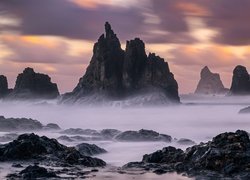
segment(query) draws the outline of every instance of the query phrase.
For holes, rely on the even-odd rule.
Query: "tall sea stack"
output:
[[[84,76],[80,79],[78,84],[73,91],[73,92],[65,94],[62,99],[62,102],[68,102],[72,103],[77,102],[82,102],[86,98],[92,96],[101,96],[113,100],[121,100],[125,98],[143,93],[148,93],[158,91],[164,94],[165,98],[169,100],[169,102],[179,102],[178,89],[178,85],[169,69],[168,63],[164,61],[164,59],[157,56],[153,53],[151,53],[147,56],[144,42],[138,38],[127,42],[125,51],[121,49],[121,45],[119,40],[108,22],[105,23],[105,34],[102,34],[94,46],[92,58]]]

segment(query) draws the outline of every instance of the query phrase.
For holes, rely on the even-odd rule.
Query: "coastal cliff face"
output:
[[[178,85],[169,69],[168,63],[164,61],[164,59],[157,56],[153,53],[151,53],[147,56],[144,42],[138,38],[128,41],[127,42],[125,51],[121,49],[121,43],[112,29],[110,23],[105,23],[105,34],[102,34],[94,46],[92,58],[84,76],[80,79],[78,84],[73,91],[73,92],[65,94],[62,99],[62,102],[71,102],[69,103],[79,102],[86,97],[89,96],[98,94],[106,98],[118,100],[139,94],[145,93],[149,93],[157,91],[163,93],[165,97],[170,102],[179,102],[178,89]]]
[[[229,90],[225,88],[220,78],[220,75],[216,73],[212,73],[206,65],[201,71],[200,75],[200,79],[197,87],[195,91],[195,94],[213,94],[226,94],[228,91]]]
[[[245,95],[250,94],[250,77],[248,72],[246,68],[246,67],[239,65],[237,66],[236,66],[233,72],[232,84],[230,89],[230,93],[233,95]]]
[[[34,98],[51,99],[55,98],[60,95],[56,84],[51,82],[51,78],[48,75],[37,73],[31,68],[26,68],[22,73],[17,76],[16,82],[15,86],[13,90],[7,97],[7,98],[14,99],[30,99]]]

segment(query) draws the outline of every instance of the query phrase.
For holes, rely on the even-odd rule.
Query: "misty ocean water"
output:
[[[170,135],[174,138],[189,138],[197,143],[209,141],[214,136],[224,132],[233,131],[240,129],[249,131],[250,121],[248,114],[238,114],[239,110],[250,104],[250,97],[241,97],[237,98],[223,97],[206,97],[200,98],[189,96],[184,96],[180,105],[160,107],[135,107],[131,108],[115,107],[95,107],[73,106],[56,105],[55,103],[46,104],[14,103],[1,103],[0,108],[0,114],[6,117],[23,117],[36,119],[44,124],[51,123],[57,123],[62,129],[73,128],[93,129],[98,130],[107,129],[117,129],[122,131],[131,130],[150,129],[161,133]],[[93,141],[87,143],[93,143],[107,150],[108,153],[96,156],[106,161],[109,165],[116,166],[121,166],[132,161],[140,161],[145,153],[151,153],[162,148],[170,145],[184,149],[189,146],[184,145],[180,145],[174,142],[170,143],[162,142],[129,142],[107,141]],[[62,134],[52,132],[39,132],[37,133],[45,136],[56,138]],[[78,142],[73,143],[60,141],[60,142],[70,146],[78,144]]]

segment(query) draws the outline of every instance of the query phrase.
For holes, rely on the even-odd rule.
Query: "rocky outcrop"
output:
[[[233,72],[232,84],[230,89],[230,93],[233,95],[243,95],[250,94],[250,77],[248,72],[246,68],[246,67],[239,65],[237,66],[236,66]]]
[[[94,144],[82,143],[80,145],[79,143],[76,147],[76,148],[82,155],[87,156],[91,156],[100,154],[108,152],[105,149],[101,148],[98,146]]]
[[[186,149],[186,151],[181,150],[174,147],[166,147],[161,150],[155,152],[151,154],[144,155],[141,162],[130,163],[124,166],[124,168],[142,168],[146,170],[151,170],[157,173],[175,172],[188,174],[190,176],[197,176],[201,179],[208,177],[212,179],[216,179],[225,177],[229,177],[239,179],[248,179],[250,176],[250,171],[249,167],[250,159],[250,142],[248,133],[244,131],[239,130],[234,133],[223,133],[218,135],[208,142],[199,144]]]
[[[4,75],[0,75],[0,98],[2,98],[8,95],[11,91],[11,89],[8,89],[8,83],[7,79]]]
[[[80,80],[73,92],[65,94],[62,99],[62,102],[69,102],[73,103],[78,102],[80,103],[86,101],[87,97],[93,96],[96,101],[102,101],[103,99],[120,100],[128,97],[132,95],[157,91],[158,92],[163,92],[168,102],[179,102],[178,89],[178,85],[173,75],[169,70],[168,63],[158,56],[152,54],[146,55],[144,42],[138,38],[127,42],[126,49],[124,52],[121,48],[120,42],[116,35],[113,31],[109,23],[105,23],[105,34],[101,35],[97,43],[95,43],[93,51],[93,56],[84,76]],[[99,94],[98,98],[94,95]]]
[[[25,131],[36,130],[40,130],[44,127],[43,126],[39,121],[31,119],[23,118],[5,118],[4,116],[0,116],[0,131],[7,131],[5,132],[12,131]]]
[[[0,116],[0,131],[7,131],[5,132],[14,131],[26,131],[43,130],[58,130],[61,128],[56,124],[51,123],[45,126],[44,126],[37,120],[25,118],[5,118],[4,116]]]
[[[206,65],[201,71],[200,76],[200,80],[197,87],[195,91],[196,94],[213,94],[211,95],[218,94],[226,94],[229,90],[225,88],[220,78],[220,75],[216,73],[212,73]]]
[[[19,74],[16,80],[16,83],[14,88],[12,92],[8,97],[8,98],[13,99],[29,99],[33,98],[46,99],[51,99],[56,98],[59,94],[59,92],[56,84],[51,82],[51,78],[48,75],[37,73],[31,68],[28,68],[24,69],[23,73]]]
[[[142,129],[138,131],[126,131],[119,134],[115,137],[116,140],[123,141],[156,141],[160,141],[171,142],[172,138],[171,136],[163,134],[158,134],[160,133],[150,130],[146,130]]]
[[[60,164],[64,164],[81,165],[89,167],[105,166],[105,162],[99,159],[86,156],[83,155],[73,147],[68,147],[63,145],[59,143],[54,139],[50,139],[44,136],[40,137],[32,133],[33,134],[25,134],[21,135],[15,140],[7,144],[0,145],[0,161],[26,160],[35,160],[47,162],[54,162]]]
[[[49,171],[46,168],[38,166],[39,165],[30,165],[20,172],[16,174],[10,174],[6,177],[9,179],[25,179],[29,180],[36,179],[51,179],[55,178],[55,179],[59,178],[56,174],[55,172]]]

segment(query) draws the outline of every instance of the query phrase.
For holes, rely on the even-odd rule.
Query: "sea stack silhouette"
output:
[[[225,88],[220,78],[220,75],[217,73],[212,73],[206,65],[201,71],[200,75],[200,79],[196,89],[195,92],[195,94],[205,94],[209,95],[222,94],[226,94],[229,90]]]
[[[105,26],[105,34],[102,34],[94,45],[92,58],[86,72],[72,92],[64,94],[61,102],[66,103],[82,103],[87,101],[91,97],[101,102],[103,99],[116,100],[122,100],[132,96],[135,96],[143,94],[151,94],[157,92],[161,93],[165,96],[161,98],[166,99],[166,103],[179,102],[178,88],[178,84],[170,70],[167,62],[165,62],[163,58],[156,56],[153,52],[147,55],[145,51],[145,45],[143,41],[138,38],[128,41],[127,40],[125,52],[121,47],[120,41],[112,29],[110,24],[106,21]]]
[[[18,99],[52,99],[58,97],[59,95],[57,84],[51,82],[51,78],[47,75],[46,74],[36,73],[32,68],[28,67],[29,68],[25,68],[23,72],[18,75],[16,81],[15,86],[13,90],[7,97],[7,99],[13,99],[11,100]]]
[[[230,90],[230,94],[233,95],[249,95],[250,93],[250,77],[248,72],[246,68],[247,67],[241,66],[243,65],[239,65],[237,66],[236,66],[233,72],[232,83]]]

